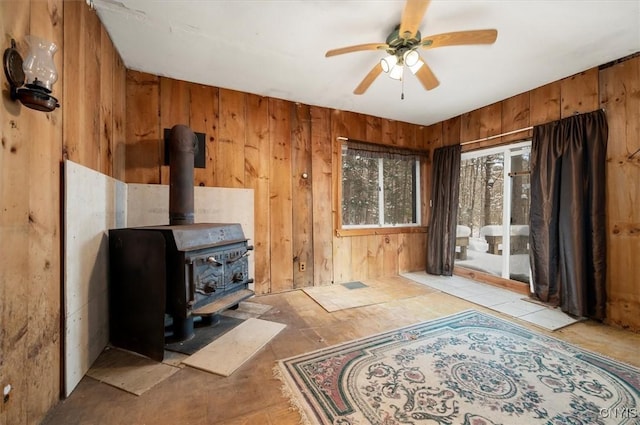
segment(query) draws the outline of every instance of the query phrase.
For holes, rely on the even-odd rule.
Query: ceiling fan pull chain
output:
[[[401,100],[404,100],[404,66],[403,69],[401,79]]]

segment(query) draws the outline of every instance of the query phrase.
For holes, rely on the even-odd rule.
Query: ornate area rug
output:
[[[443,424],[485,425],[544,424],[555,425],[640,424],[640,370],[484,313],[466,311],[451,316],[418,324],[279,361],[275,372],[285,383],[284,389],[301,412],[304,422],[312,424],[350,425]]]

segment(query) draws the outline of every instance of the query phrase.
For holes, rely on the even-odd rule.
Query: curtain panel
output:
[[[606,300],[605,171],[608,130],[605,112],[600,110],[533,127],[531,162],[530,256],[534,294],[542,301],[560,307],[565,312],[576,316],[600,319],[605,318]]]
[[[451,276],[453,272],[455,249],[459,188],[461,156],[461,145],[456,145],[435,149],[433,159],[432,169],[431,208],[427,238],[427,248],[426,271],[430,274]]]

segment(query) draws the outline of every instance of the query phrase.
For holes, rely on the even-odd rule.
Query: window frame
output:
[[[427,221],[425,199],[428,198],[426,190],[427,183],[425,179],[429,155],[429,151],[401,147],[352,139],[344,137],[338,137],[335,142],[334,155],[336,165],[334,169],[334,210],[335,214],[334,229],[336,236],[381,235],[407,233],[425,233],[427,229]],[[342,193],[343,163],[342,158],[343,146],[350,141],[372,145],[382,149],[387,148],[391,151],[399,149],[417,155],[415,168],[416,176],[415,180],[416,186],[415,190],[416,217],[417,223],[396,225],[342,225]],[[383,202],[383,197],[379,197],[378,202]]]

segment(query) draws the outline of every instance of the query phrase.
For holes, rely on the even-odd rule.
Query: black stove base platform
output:
[[[164,350],[176,352],[189,355],[193,354],[242,323],[244,320],[232,317],[221,315],[216,315],[215,319],[212,324],[204,324],[196,320],[194,327],[194,336],[188,340],[184,341],[172,341],[171,335],[170,331],[166,333]]]

